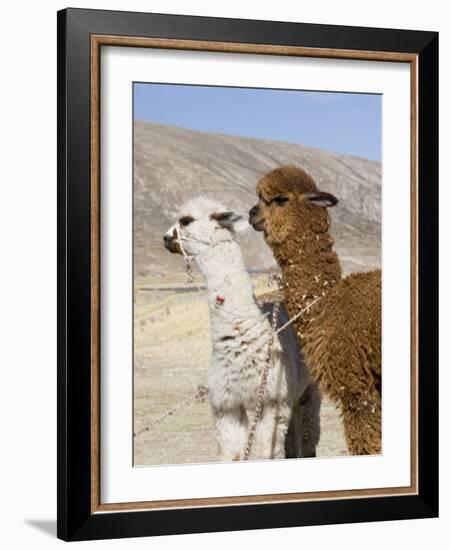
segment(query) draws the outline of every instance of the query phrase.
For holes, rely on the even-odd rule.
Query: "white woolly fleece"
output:
[[[250,277],[246,269],[239,245],[234,241],[233,232],[220,226],[210,215],[228,211],[218,203],[204,198],[189,201],[180,211],[181,216],[189,216],[194,219],[186,227],[177,223],[169,229],[168,234],[173,234],[173,228],[177,230],[186,253],[192,256],[205,280],[210,316],[212,355],[209,376],[210,400],[217,431],[220,460],[237,460],[242,459],[247,441],[249,423],[255,408],[262,370],[268,359],[269,339],[274,338],[271,364],[265,394],[263,415],[257,427],[250,457],[258,459],[269,458],[284,458],[286,438],[294,407],[298,416],[298,402],[309,383],[309,374],[304,364],[295,332],[290,326],[276,336],[268,318],[274,304],[266,304],[262,310],[256,302]],[[301,456],[303,435],[297,419],[296,428],[291,430],[296,456]],[[286,313],[281,309],[278,321],[278,328],[287,321]]]

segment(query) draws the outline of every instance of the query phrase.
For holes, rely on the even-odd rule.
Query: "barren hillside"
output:
[[[161,237],[174,220],[174,210],[188,198],[201,194],[222,200],[227,206],[245,214],[256,201],[255,186],[258,179],[269,170],[284,164],[297,164],[313,175],[321,189],[331,192],[339,198],[339,203],[332,211],[332,231],[345,271],[361,270],[380,265],[381,169],[380,163],[355,157],[345,156],[309,147],[279,142],[206,133],[144,122],[136,122],[134,129],[134,247],[135,273],[138,277],[163,273],[169,270],[180,271],[183,264],[164,250]],[[274,259],[260,235],[250,229],[242,238],[247,265],[252,271],[274,267]]]

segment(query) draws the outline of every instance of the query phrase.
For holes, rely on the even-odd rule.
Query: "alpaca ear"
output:
[[[243,231],[249,227],[247,219],[242,216],[231,211],[217,213],[211,214],[211,219],[216,221],[223,227],[232,231],[237,232]]]
[[[333,195],[327,192],[317,191],[318,192],[306,193],[305,192],[304,196],[307,200],[317,205],[325,208],[334,206],[338,203],[338,199]]]

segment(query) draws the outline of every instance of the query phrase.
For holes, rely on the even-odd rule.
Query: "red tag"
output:
[[[219,295],[217,295],[216,298],[216,302],[218,305],[222,305],[224,303],[225,299],[223,296]]]

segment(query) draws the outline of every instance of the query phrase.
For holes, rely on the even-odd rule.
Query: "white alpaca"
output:
[[[297,338],[291,326],[275,335],[268,318],[272,312],[273,304],[266,304],[260,309],[254,296],[250,276],[246,270],[240,248],[233,238],[235,233],[248,225],[242,218],[213,201],[203,198],[198,198],[185,203],[177,223],[170,228],[164,237],[165,245],[171,252],[181,253],[180,244],[186,254],[194,259],[205,280],[210,316],[212,354],[209,375],[210,401],[216,428],[221,460],[242,460],[247,442],[249,426],[253,417],[262,370],[268,358],[269,341],[274,337],[270,369],[265,392],[263,412],[255,432],[250,458],[255,459],[282,458],[286,456],[315,456],[315,444],[308,441],[308,425],[304,430],[305,413],[302,409],[302,396],[310,381],[308,371],[304,365]],[[289,318],[281,307],[277,326],[283,325]]]

